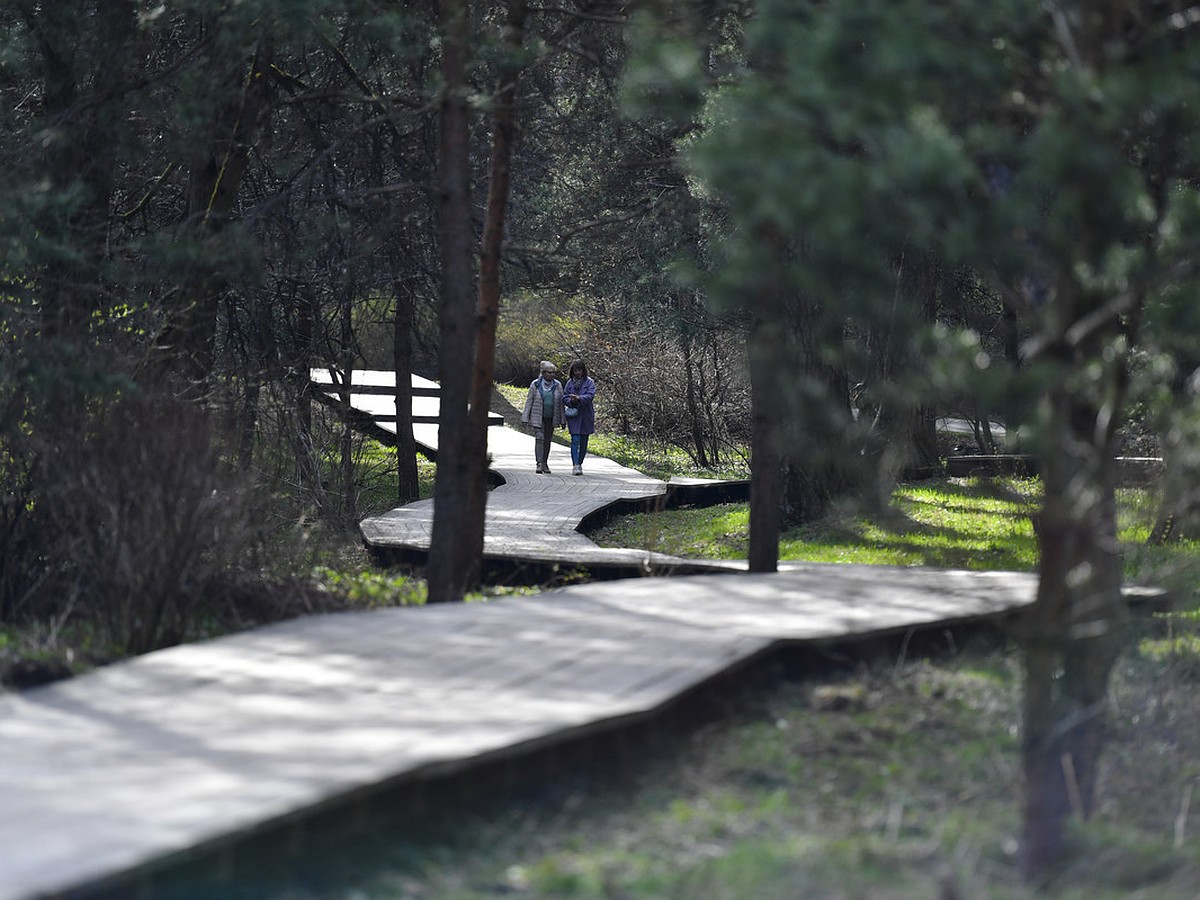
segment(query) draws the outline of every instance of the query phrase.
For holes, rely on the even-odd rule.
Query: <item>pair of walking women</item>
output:
[[[550,474],[548,459],[554,429],[566,425],[571,435],[571,456],[574,476],[583,475],[582,466],[587,453],[589,436],[595,431],[595,415],[594,408],[595,384],[582,360],[571,363],[568,380],[565,385],[556,378],[557,370],[553,363],[543,360],[540,365],[540,376],[531,383],[521,418],[522,423],[533,426],[535,434],[535,450],[536,472],[540,474]]]

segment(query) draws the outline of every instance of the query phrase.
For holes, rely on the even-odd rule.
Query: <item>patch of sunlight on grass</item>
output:
[[[523,408],[528,392],[528,386],[523,386],[504,384],[496,384],[495,388],[507,401],[519,410]]]
[[[898,486],[889,509],[872,515],[848,508],[836,509],[821,520],[791,529],[780,536],[779,559],[794,561],[1029,571],[1036,569],[1039,554],[1031,520],[1041,501],[1041,483],[1036,479],[951,479]],[[687,558],[738,559],[746,557],[749,531],[748,505],[741,503],[618,517],[588,535],[602,546],[644,548]],[[1158,506],[1154,492],[1143,488],[1125,488],[1118,492],[1119,536],[1125,549],[1126,576],[1177,590],[1200,581],[1200,542],[1177,541],[1164,548],[1145,545]]]
[[[900,487],[895,493],[893,506],[881,514],[871,516],[846,510],[835,511],[819,522],[792,529],[781,536],[779,559],[818,562],[945,566],[984,569],[1030,570],[1036,566],[1037,550],[1030,517],[1037,489],[1027,480],[990,481],[950,479],[939,483]],[[603,546],[639,547],[686,557],[724,559],[746,557],[750,516],[746,503],[620,517],[590,535]]]
[[[685,476],[718,479],[740,480],[750,477],[745,457],[737,454],[728,454],[717,466],[706,468],[699,466],[686,451],[679,447],[662,442],[640,440],[610,432],[599,431],[590,439],[589,452],[606,458],[660,480],[668,480],[674,476]]]

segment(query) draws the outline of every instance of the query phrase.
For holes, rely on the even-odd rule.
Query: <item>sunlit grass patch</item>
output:
[[[397,477],[397,449],[373,440],[364,440],[359,451],[355,489],[360,510],[367,516],[396,507]],[[417,456],[419,492],[422,499],[432,497],[436,470],[436,465],[424,456]]]
[[[427,587],[424,580],[409,576],[371,570],[367,571],[341,571],[327,567],[317,567],[313,573],[314,582],[323,589],[339,597],[348,605],[355,608],[375,608],[397,606],[423,605],[427,598]]]
[[[1172,684],[1182,684],[1193,686],[1200,681],[1200,609],[1189,609],[1158,614],[1154,619],[1154,634],[1143,636],[1138,640],[1137,649],[1141,658],[1155,667],[1157,676]]]
[[[1183,791],[1199,777],[1193,686],[1166,696],[1154,665],[1146,664],[1117,677],[1113,690],[1114,735],[1106,759],[1102,802],[1091,822],[1072,828],[1068,864],[1053,883],[1036,892],[1022,884],[1019,865],[1021,665],[1016,653],[968,643],[953,658],[880,660],[835,674],[779,683],[764,692],[749,688],[731,698],[727,714],[683,734],[661,733],[664,743],[634,741],[627,762],[611,770],[566,766],[532,773],[533,781],[492,803],[465,791],[456,803],[400,823],[374,822],[362,832],[347,833],[340,827],[301,859],[284,847],[286,883],[255,895],[280,900],[304,884],[304,896],[394,898],[572,897],[733,898],[851,897],[916,900],[938,896],[1111,900],[1131,896],[1189,900],[1200,890],[1200,861],[1192,842],[1192,823],[1178,844],[1175,830]]]
[[[1054,883],[1037,892],[1021,884],[1018,850],[1020,667],[1009,654],[970,654],[939,662],[882,663],[839,676],[780,685],[767,694],[743,697],[732,719],[704,726],[668,755],[638,755],[637,776],[619,783],[547,780],[547,793],[561,798],[543,805],[507,805],[479,821],[456,813],[439,839],[425,823],[416,834],[377,832],[342,855],[347,880],[320,896],[346,896],[354,890],[371,897],[607,897],[720,898],[867,897],[888,900],[942,896],[1028,898],[1194,897],[1200,865],[1192,849],[1175,846],[1171,829],[1158,827],[1154,816],[1176,816],[1133,784],[1106,792],[1106,802],[1091,822],[1073,829],[1070,862]],[[1178,766],[1188,748],[1147,743],[1123,745],[1130,757],[1121,768],[1136,774],[1150,755]],[[854,695],[856,702],[842,707],[818,702],[828,691]],[[1167,779],[1178,787],[1192,774],[1181,770]],[[1121,686],[1114,697],[1119,707],[1130,700]]]
[[[715,479],[741,480],[750,477],[745,456],[732,451],[727,454],[718,466],[711,468],[699,467],[684,449],[664,442],[640,440],[610,432],[598,432],[590,439],[589,452],[608,458],[622,465],[658,479],[667,480],[676,476],[685,476]]]
[[[1041,483],[1036,479],[955,478],[898,486],[889,509],[871,514],[851,506],[837,507],[821,520],[786,531],[780,538],[779,559],[796,561],[965,568],[969,569],[1031,571],[1037,568],[1038,552],[1033,520],[1041,501]],[[749,506],[736,502],[703,509],[679,509],[618,517],[588,535],[602,546],[641,548],[689,558],[733,559],[746,557],[749,535]],[[1200,542],[1184,540],[1162,547],[1144,545],[1158,507],[1154,491],[1143,488],[1124,488],[1118,492],[1118,535],[1124,548],[1126,576],[1144,583],[1159,584],[1191,597],[1200,581]]]
[[[1027,480],[985,481],[974,479],[952,479],[936,483],[900,486],[895,493],[893,507],[884,514],[869,515],[850,509],[837,510],[821,521],[790,530],[780,537],[780,559],[819,562],[946,566],[970,568],[1030,570],[1036,566],[1036,545],[1030,517],[1035,508],[1036,484]],[[630,546],[695,558],[745,558],[749,533],[748,505],[740,503],[622,517],[590,535],[603,546]]]

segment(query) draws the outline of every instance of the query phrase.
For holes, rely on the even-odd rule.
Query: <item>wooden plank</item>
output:
[[[351,382],[350,391],[351,396],[378,396],[395,397],[395,385],[364,385]],[[441,394],[441,388],[412,387],[411,392],[412,397],[427,398],[439,398]],[[330,383],[318,383],[314,382],[315,386],[324,393],[340,397],[345,391],[342,386]]]

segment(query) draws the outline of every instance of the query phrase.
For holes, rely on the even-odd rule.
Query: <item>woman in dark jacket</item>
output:
[[[594,380],[589,376],[585,363],[581,360],[577,360],[570,365],[568,380],[563,389],[567,426],[571,436],[571,454],[574,476],[582,475],[582,465],[587,453],[589,436],[595,431],[594,399],[596,388]]]

